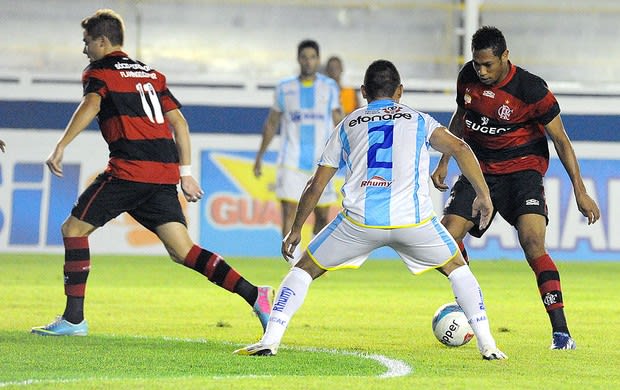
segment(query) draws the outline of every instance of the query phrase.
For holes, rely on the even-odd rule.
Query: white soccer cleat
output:
[[[485,348],[481,351],[482,357],[485,360],[503,360],[508,359],[507,355],[505,354],[497,348],[493,347],[494,348]]]
[[[259,342],[236,350],[232,353],[234,354],[248,356],[271,356],[276,355],[279,346],[278,344],[266,345]]]

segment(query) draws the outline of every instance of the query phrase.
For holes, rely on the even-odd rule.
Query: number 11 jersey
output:
[[[101,96],[101,106],[97,118],[101,132],[108,145],[110,154],[106,171],[115,177],[126,180],[146,183],[175,184],[179,182],[178,154],[172,133],[166,120],[164,113],[182,107],[168,89],[165,76],[147,65],[128,57],[124,52],[116,51],[88,65],[82,75],[83,92],[85,96],[90,93],[95,93]]]

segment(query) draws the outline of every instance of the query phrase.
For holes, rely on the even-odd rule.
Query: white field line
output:
[[[333,349],[310,348],[297,348],[281,347],[281,349],[299,350],[311,352],[320,352],[344,355],[355,356],[376,361],[386,367],[387,371],[377,377],[384,378],[388,378],[399,377],[409,375],[412,371],[412,367],[403,361],[389,358],[384,355],[345,351]]]
[[[389,378],[400,377],[408,375],[412,372],[412,367],[400,360],[392,359],[380,354],[370,354],[358,352],[345,351],[334,349],[324,349],[311,347],[297,348],[282,346],[279,349],[297,350],[311,352],[315,352],[354,356],[366,359],[374,360],[385,367],[386,371],[377,377],[382,378]],[[26,386],[40,384],[65,384],[83,381],[88,381],[94,379],[119,381],[132,379],[130,378],[116,378],[96,377],[98,378],[60,379],[29,379],[21,381],[0,382],[0,388],[11,386]],[[235,375],[231,376],[214,376],[213,379],[249,378],[272,377],[272,375],[252,375],[242,376]],[[163,337],[164,340],[189,342],[196,343],[206,343],[210,340],[202,339],[193,339],[181,338]],[[137,338],[150,338],[146,336],[134,336]],[[238,345],[230,342],[221,342],[225,344]],[[189,376],[186,378],[197,378],[194,376]]]

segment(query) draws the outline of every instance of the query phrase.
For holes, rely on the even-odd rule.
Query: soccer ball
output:
[[[443,305],[437,309],[432,320],[432,327],[435,337],[443,344],[450,347],[456,347],[461,346],[469,342],[474,336],[473,330],[469,324],[463,311],[457,303],[452,302]]]

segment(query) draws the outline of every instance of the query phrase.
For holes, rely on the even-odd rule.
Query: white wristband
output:
[[[180,168],[180,176],[191,176],[192,174],[191,165],[181,165]]]

